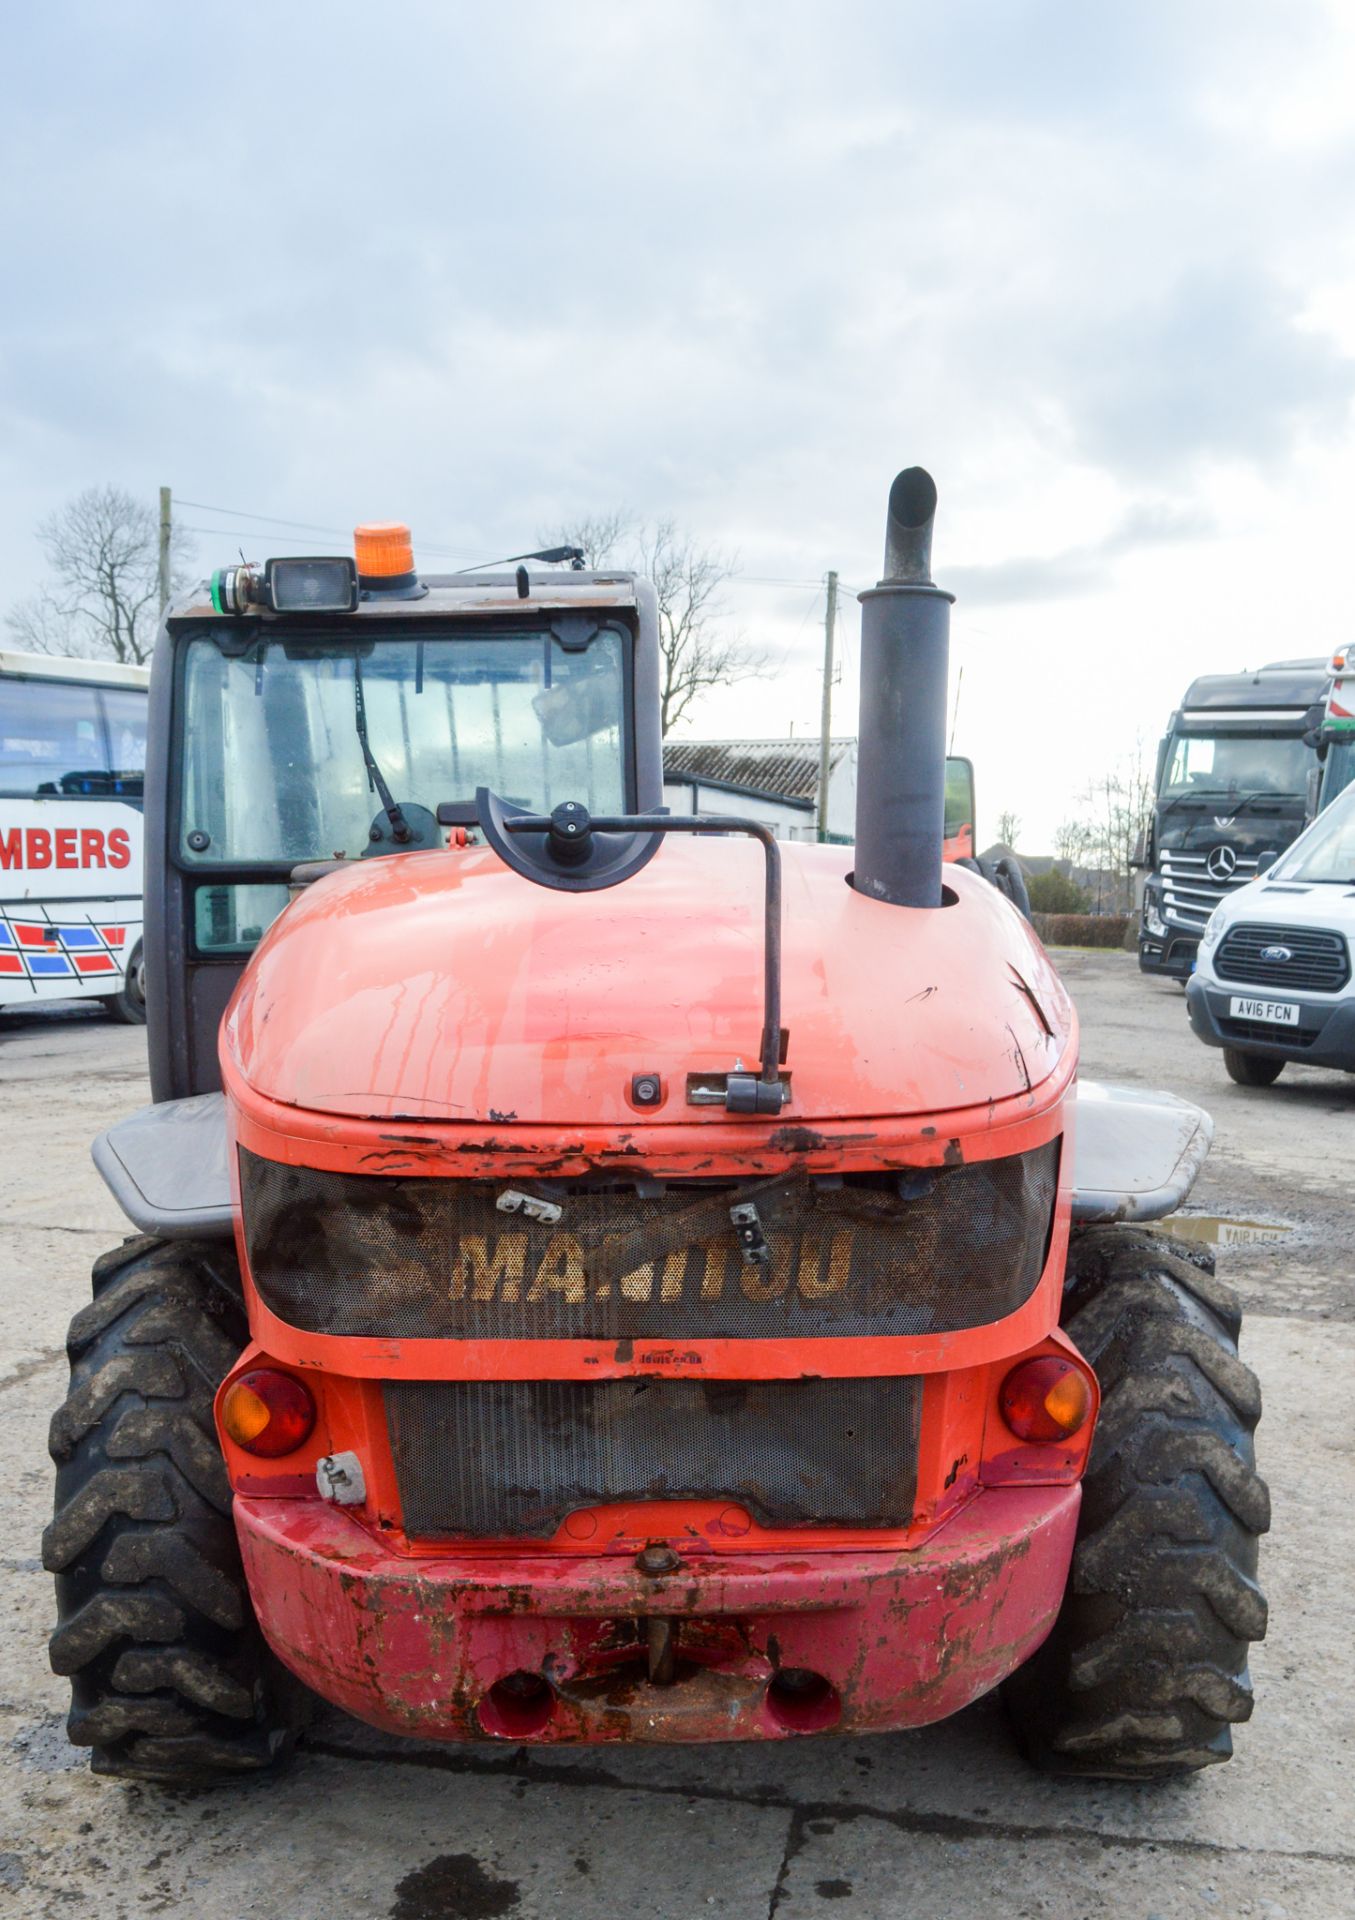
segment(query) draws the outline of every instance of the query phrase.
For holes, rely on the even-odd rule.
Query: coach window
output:
[[[17,679],[6,681],[0,712],[0,792],[21,797],[54,796],[85,791],[91,776],[105,776],[103,735],[93,689],[56,682]]]
[[[122,790],[132,789],[139,792],[144,780],[148,703],[145,693],[104,688],[100,693],[108,739],[107,769]]]

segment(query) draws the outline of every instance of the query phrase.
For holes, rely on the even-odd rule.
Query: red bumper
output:
[[[266,1637],[283,1661],[316,1692],[367,1723],[408,1736],[452,1740],[494,1736],[545,1741],[690,1741],[776,1737],[796,1731],[898,1729],[943,1719],[988,1690],[1029,1655],[1047,1634],[1063,1598],[1081,1490],[1074,1486],[984,1490],[918,1550],[685,1556],[671,1576],[645,1576],[627,1557],[548,1555],[414,1559],[390,1554],[354,1519],[323,1503],[236,1498],[235,1513],[251,1594]],[[675,1663],[671,1683],[654,1683],[654,1647],[666,1644]]]

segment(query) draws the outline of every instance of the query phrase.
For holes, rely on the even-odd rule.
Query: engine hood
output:
[[[231,1079],[271,1101],[353,1119],[637,1125],[701,1120],[703,1111],[686,1103],[687,1075],[756,1065],[762,1021],[763,871],[756,844],[724,837],[668,841],[640,875],[612,889],[571,895],[540,888],[513,873],[488,848],[403,855],[365,862],[317,881],[273,924],[245,972],[222,1025],[223,1062]],[[1075,1034],[1071,1003],[1034,934],[1012,907],[975,873],[947,867],[948,906],[926,912],[867,900],[846,884],[850,848],[784,845],[782,1014],[792,1095],[783,1120],[940,1113],[1027,1094],[1054,1073]],[[661,1108],[638,1110],[629,1100],[632,1075],[658,1072],[666,1089]]]
[[[1228,894],[1217,912],[1216,929],[1219,933],[1238,923],[1308,926],[1329,929],[1355,938],[1355,887],[1345,883],[1271,880],[1263,876]]]

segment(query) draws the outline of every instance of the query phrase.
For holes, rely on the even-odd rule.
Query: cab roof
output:
[[[355,612],[324,615],[326,621],[410,621],[485,613],[521,613],[599,608],[636,609],[640,602],[641,577],[632,572],[544,569],[528,572],[528,594],[519,595],[517,572],[486,572],[466,574],[421,574],[427,593],[415,600],[378,592],[362,598]],[[292,617],[253,607],[246,616],[219,614],[213,606],[208,581],[203,581],[172,605],[168,615],[173,619],[231,621],[241,617],[269,624]]]

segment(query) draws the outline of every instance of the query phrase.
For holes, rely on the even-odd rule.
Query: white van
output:
[[[1289,1060],[1355,1072],[1355,989],[1350,950],[1355,939],[1355,785],[1343,791],[1265,872],[1225,898],[1207,921],[1186,995],[1194,1033],[1206,1044],[1222,1048],[1228,1074],[1241,1085],[1269,1086]]]

